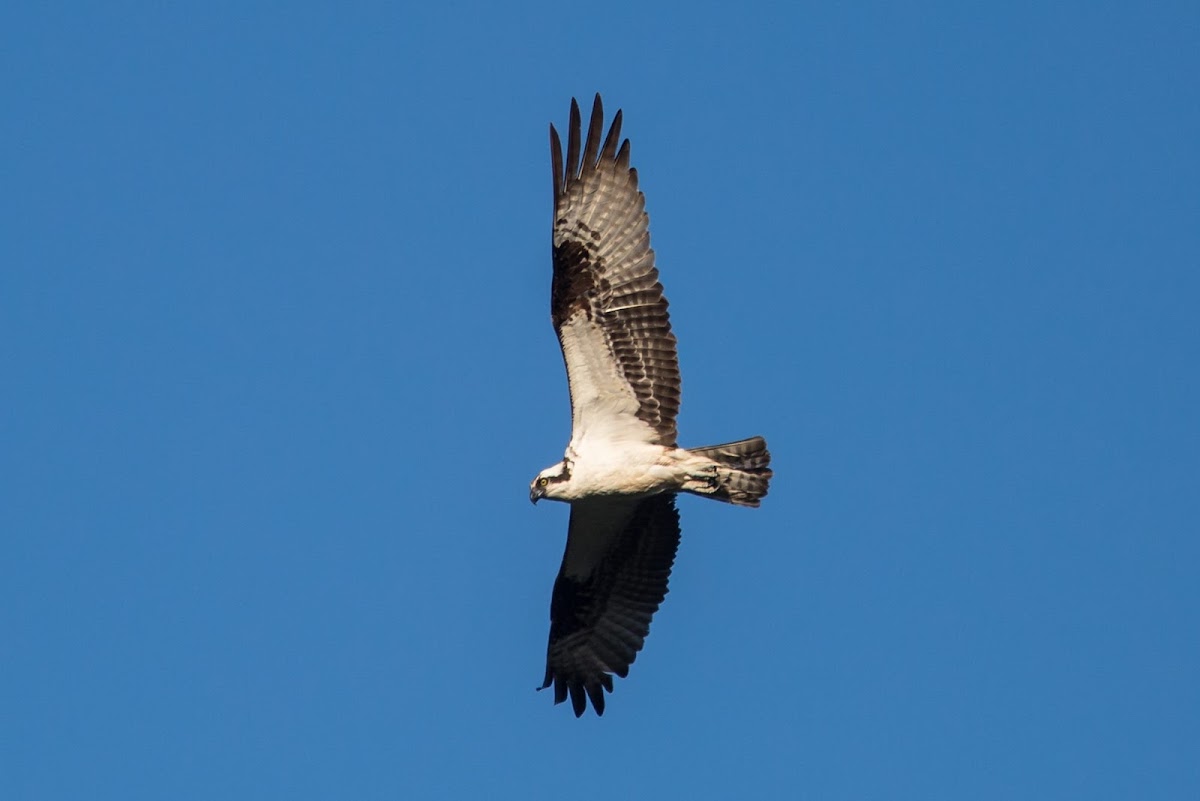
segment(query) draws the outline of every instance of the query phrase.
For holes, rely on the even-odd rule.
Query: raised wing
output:
[[[572,99],[565,170],[560,137],[552,124],[550,130],[554,190],[552,317],[566,361],[572,403],[573,443],[587,434],[614,440],[633,439],[675,447],[681,383],[674,335],[670,328],[667,302],[654,264],[643,194],[639,191],[636,170],[629,167],[629,140],[617,147],[623,115],[618,110],[602,146],[603,109],[597,93],[581,160],[581,119],[578,104]]]
[[[612,692],[612,674],[625,678],[649,631],[650,622],[666,595],[670,573],[680,539],[679,519],[672,493],[637,499],[614,497],[573,503],[566,552],[553,590],[546,674],[541,690],[554,684],[555,704],[563,702],[569,694],[576,717],[583,715],[589,698],[597,714],[602,716],[605,706],[604,691]]]

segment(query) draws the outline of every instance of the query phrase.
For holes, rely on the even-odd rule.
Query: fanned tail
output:
[[[769,468],[770,454],[763,438],[757,436],[748,439],[719,445],[688,449],[689,453],[711,459],[717,466],[717,485],[709,491],[694,493],[737,505],[757,507],[768,491],[770,480],[773,474]]]

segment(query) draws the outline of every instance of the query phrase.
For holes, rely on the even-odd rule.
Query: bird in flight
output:
[[[676,425],[681,383],[675,341],[649,238],[648,219],[627,139],[619,143],[622,115],[618,110],[602,143],[604,111],[597,93],[581,154],[582,125],[578,104],[572,99],[565,163],[559,133],[550,125],[554,212],[551,314],[566,365],[572,410],[572,434],[563,459],[540,472],[530,484],[530,500],[549,499],[571,504],[566,550],[552,593],[550,630],[543,690],[553,685],[555,705],[570,697],[576,717],[583,715],[589,699],[597,715],[602,715],[614,674],[624,679],[648,635],[651,618],[664,599],[681,532],[675,494],[685,492],[743,506],[757,506],[768,491],[770,456],[763,438],[755,437],[720,445],[687,449],[678,447]]]

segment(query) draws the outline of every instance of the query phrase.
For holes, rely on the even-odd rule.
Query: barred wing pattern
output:
[[[574,444],[589,431],[612,440],[632,438],[672,447],[676,445],[676,425],[681,385],[675,338],[670,329],[668,307],[654,262],[643,195],[639,190],[636,170],[629,167],[630,147],[627,139],[617,148],[622,118],[618,110],[602,146],[603,112],[600,96],[596,96],[581,159],[582,126],[578,104],[572,99],[565,166],[560,138],[552,124],[550,131],[554,189],[552,317],[564,354],[571,394]]]
[[[680,540],[679,518],[673,493],[643,498],[606,498],[573,503],[566,549],[552,595],[551,624],[544,689],[553,685],[556,705],[570,697],[576,717],[583,715],[589,699],[597,714],[604,714],[605,693],[613,690],[612,674],[625,678],[649,631],[650,621],[667,594],[669,577]]]

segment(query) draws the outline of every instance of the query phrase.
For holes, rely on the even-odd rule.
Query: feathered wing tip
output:
[[[563,702],[570,696],[573,712],[576,717],[582,717],[587,708],[589,698],[597,716],[602,716],[605,710],[605,692],[612,693],[614,685],[612,675],[602,674],[593,682],[586,684],[570,684],[560,676],[555,676],[548,667],[544,684],[535,689],[539,691],[554,686],[554,701],[556,705]],[[628,673],[627,667],[620,675],[623,679]]]
[[[623,116],[622,110],[618,109],[601,146],[601,135],[603,131],[603,108],[601,96],[598,92],[594,99],[586,140],[582,137],[582,119],[578,102],[572,97],[567,134],[568,139],[565,163],[563,156],[561,139],[554,125],[550,124],[551,157],[553,177],[554,205],[557,211],[560,199],[570,184],[593,171],[601,161],[616,161],[624,168],[628,168],[629,158],[629,140],[625,139],[618,148]],[[583,149],[581,162],[580,155],[581,145]]]
[[[767,494],[773,473],[769,468],[770,456],[764,438],[757,436],[745,440],[706,447],[688,449],[692,454],[709,458],[718,464],[718,485],[710,492],[698,493],[710,498],[738,505],[757,507]]]

